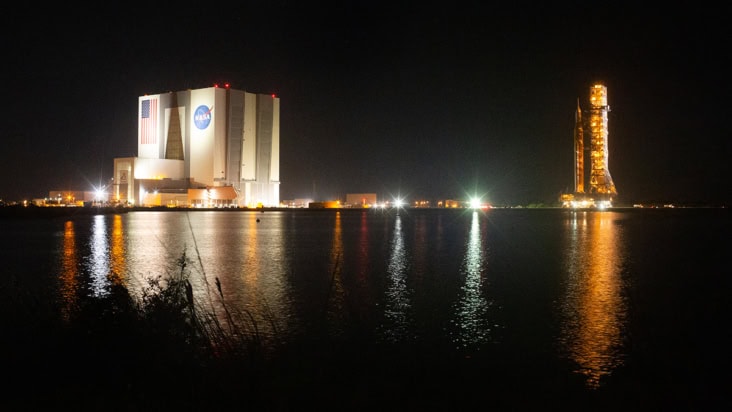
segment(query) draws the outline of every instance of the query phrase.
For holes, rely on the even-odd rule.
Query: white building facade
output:
[[[142,96],[138,97],[138,158],[115,158],[112,200],[145,206],[147,194],[163,191],[171,192],[205,188],[230,187],[236,192],[236,205],[240,207],[279,207],[280,163],[280,101],[275,95],[255,94],[229,88],[211,87],[207,88]]]

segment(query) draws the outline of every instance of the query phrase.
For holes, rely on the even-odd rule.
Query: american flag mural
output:
[[[140,122],[140,132],[141,144],[156,144],[157,142],[156,136],[157,128],[157,113],[158,99],[154,98],[141,101]]]

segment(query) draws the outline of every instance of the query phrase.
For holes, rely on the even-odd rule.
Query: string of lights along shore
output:
[[[580,208],[606,208],[612,206],[613,197],[618,194],[609,169],[608,138],[609,133],[608,124],[608,114],[609,110],[607,87],[602,84],[593,84],[590,89],[589,148],[585,150],[584,120],[581,107],[578,99],[575,117],[574,140],[574,192],[562,194],[561,198],[563,207]],[[588,171],[585,167],[585,155],[588,151],[590,158],[590,167]]]

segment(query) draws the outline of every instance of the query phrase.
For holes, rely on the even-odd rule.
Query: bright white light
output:
[[[397,208],[401,208],[403,207],[405,203],[403,199],[397,198],[394,202],[394,206]]]
[[[470,201],[470,207],[474,209],[477,209],[482,207],[481,202],[482,201],[478,198],[471,198]]]
[[[580,200],[574,200],[570,202],[572,208],[590,208],[595,207],[595,203],[593,199],[584,199]]]

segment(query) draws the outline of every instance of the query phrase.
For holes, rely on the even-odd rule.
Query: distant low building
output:
[[[415,208],[431,208],[432,206],[430,201],[429,200],[419,199],[421,200],[416,200],[414,201],[412,206]]]
[[[345,207],[354,207],[358,208],[360,207],[367,208],[371,207],[376,206],[377,202],[377,197],[375,193],[359,193],[355,194],[346,194]]]
[[[463,204],[465,203],[458,200],[448,199],[444,200],[441,200],[437,202],[437,207],[440,208],[460,208],[466,206]]]
[[[104,196],[96,192],[90,191],[57,190],[56,190],[49,191],[48,197],[44,199],[33,199],[33,204],[40,206],[82,206],[86,203],[92,203],[96,201],[102,202],[107,200]]]
[[[310,202],[311,203],[315,201],[313,199],[305,198],[298,198],[300,199],[286,200],[282,200],[280,204],[281,207],[294,208],[305,208],[309,207]]]
[[[339,208],[343,207],[343,206],[340,201],[324,201],[320,202],[313,202],[309,203],[308,207],[313,209],[334,208]]]

